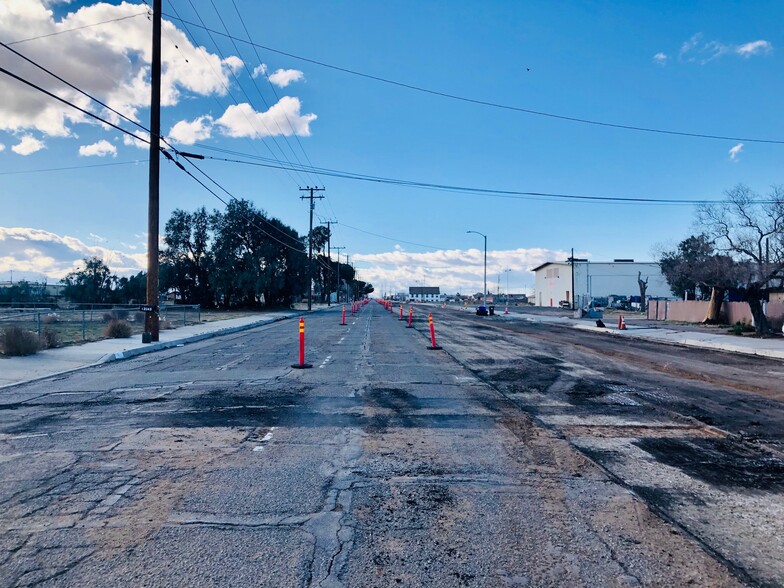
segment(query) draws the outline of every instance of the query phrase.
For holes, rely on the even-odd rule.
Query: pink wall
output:
[[[651,300],[647,309],[647,318],[651,320],[666,320],[688,322],[701,322],[705,317],[709,303],[705,301],[659,301],[657,310],[657,301]],[[748,304],[744,302],[726,302],[722,304],[721,319],[730,324],[734,324],[739,321],[751,324],[752,318]],[[784,319],[784,302],[778,301],[768,302],[767,309],[767,315],[775,324]]]

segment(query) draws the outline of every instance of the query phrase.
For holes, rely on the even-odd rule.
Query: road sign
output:
[[[140,305],[139,307],[139,311],[142,312],[157,312],[157,307],[152,305]]]

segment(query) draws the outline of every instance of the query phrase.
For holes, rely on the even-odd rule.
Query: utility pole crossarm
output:
[[[310,192],[308,196],[301,196],[300,199],[310,199],[310,214],[308,240],[308,311],[312,311],[312,250],[313,240],[312,236],[313,226],[313,212],[315,208],[315,199],[324,199],[324,196],[314,195],[315,192],[321,192],[325,190],[325,188],[312,187],[299,188],[300,191]]]

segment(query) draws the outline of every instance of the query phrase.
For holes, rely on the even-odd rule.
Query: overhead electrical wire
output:
[[[264,135],[256,125],[253,117],[249,117],[245,110],[240,108],[240,112],[245,120],[258,138],[262,139],[262,142],[274,158],[280,161],[269,145],[264,139]],[[209,37],[222,61],[225,62],[226,58],[212,35],[212,31],[206,27],[203,19],[191,0],[187,0],[196,16],[202,24],[201,28],[207,31]],[[265,128],[266,136],[270,138],[287,163],[292,164],[266,124],[262,120],[262,124]],[[210,68],[223,87],[233,103],[239,108],[240,104],[230,89],[217,74],[208,62]],[[234,73],[232,67],[227,67],[230,74],[234,79],[239,89],[245,96],[252,108],[252,101],[242,86]],[[299,174],[299,181],[294,180],[290,173],[289,175],[293,182],[299,186],[307,183],[303,176]],[[186,27],[187,30],[196,45],[195,38]],[[171,4],[175,11],[176,13],[176,8]],[[253,145],[254,150],[257,148]]]
[[[681,131],[634,125],[630,125],[564,115],[485,100],[477,99],[432,89],[350,69],[287,52],[257,43],[251,40],[247,41],[209,28],[202,24],[200,28],[216,33],[270,52],[337,71],[391,85],[452,100],[499,109],[572,122],[618,129],[650,133],[716,140],[738,141],[752,143],[777,144],[784,144],[784,140],[745,137]],[[186,24],[199,25],[180,19],[176,19]],[[170,15],[163,13],[170,18],[175,18]]]
[[[149,160],[145,159],[143,160],[135,160],[131,161],[115,162],[92,164],[87,164],[75,166],[69,166],[53,168],[43,168],[28,170],[24,170],[6,171],[0,172],[0,175],[13,175],[33,173],[38,173],[73,170],[79,169],[104,167],[126,165],[144,163],[148,163]]]
[[[139,13],[116,18],[79,26],[50,33],[8,42],[4,44],[10,45],[14,45],[49,37],[60,35],[66,33],[84,29],[105,24],[122,21],[149,14],[147,11]]]

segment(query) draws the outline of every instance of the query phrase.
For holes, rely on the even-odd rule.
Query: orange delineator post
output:
[[[410,307],[409,310],[409,315],[407,328],[412,328],[413,326],[412,321],[413,323],[413,307]]]
[[[399,320],[402,321],[404,320],[403,311],[403,307],[401,303],[399,310],[400,310],[400,313]]]
[[[299,323],[299,363],[291,366],[293,368],[301,369],[306,368],[310,368],[313,366],[305,363],[305,324],[304,317],[301,317]]]
[[[439,350],[442,348],[436,345],[436,340],[434,326],[432,313],[430,313],[428,318],[431,338],[431,346],[427,348],[430,350]]]
[[[342,310],[342,319],[341,326],[345,326],[346,324],[346,309],[345,305],[343,305]]]

